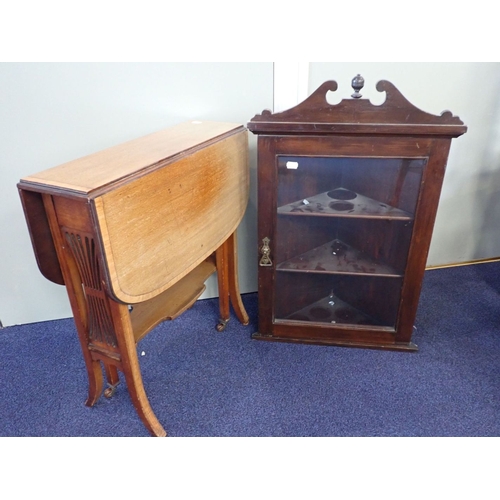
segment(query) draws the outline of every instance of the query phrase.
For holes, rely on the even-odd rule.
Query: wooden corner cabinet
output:
[[[438,116],[426,113],[415,107],[388,81],[378,81],[376,89],[387,94],[383,105],[373,105],[360,94],[365,80],[358,74],[351,82],[355,93],[335,106],[327,103],[327,92],[338,90],[336,81],[326,81],[307,99],[292,109],[274,114],[266,110],[248,122],[248,129],[258,136],[258,205],[259,277],[258,282],[259,320],[254,339],[411,351],[418,349],[411,339],[427,257],[451,140],[465,133],[467,129],[461,120],[447,111]]]

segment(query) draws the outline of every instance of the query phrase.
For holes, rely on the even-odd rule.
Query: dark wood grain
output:
[[[380,81],[376,89],[387,94],[383,105],[375,106],[359,96],[362,78],[356,78],[353,99],[345,99],[336,105],[329,105],[326,94],[337,89],[336,81],[325,82],[307,99],[293,108],[274,114],[266,110],[248,122],[248,129],[258,135],[258,156],[259,244],[265,236],[270,239],[272,266],[259,267],[259,327],[254,339],[413,351],[417,349],[411,339],[427,257],[451,140],[466,132],[467,128],[460,119],[449,112],[434,116],[415,107],[390,82]]]
[[[420,135],[445,135],[456,137],[466,132],[466,128],[461,120],[447,110],[438,116],[427,113],[417,108],[406,99],[392,83],[382,80],[376,84],[377,91],[386,92],[385,103],[374,107],[368,99],[343,99],[339,104],[333,105],[329,104],[326,97],[328,92],[337,90],[337,84],[334,80],[325,82],[303,102],[288,110],[273,115],[268,109],[255,116],[248,124],[248,129],[255,133],[264,133],[325,134],[369,134],[410,135],[416,133]]]

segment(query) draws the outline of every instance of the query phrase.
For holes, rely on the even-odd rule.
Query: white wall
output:
[[[382,79],[391,81],[411,103],[424,111],[439,115],[443,110],[450,110],[454,115],[458,115],[468,127],[468,133],[453,140],[445,178],[428,260],[428,266],[465,262],[500,256],[500,63],[327,63],[315,62],[309,64],[309,94],[325,81],[332,79],[338,81],[337,100],[348,98],[352,92],[350,85],[352,78],[359,72],[365,79],[365,87],[361,93],[376,103],[382,103],[385,95],[375,90],[376,82]]]
[[[277,78],[273,80],[273,63],[0,63],[0,204],[0,319],[4,326],[72,316],[65,289],[49,282],[38,273],[15,183],[22,177],[142,135],[191,119],[230,121],[244,124],[263,109],[273,109],[273,84],[275,90],[274,105],[281,110],[294,105],[293,98],[301,100],[306,74],[309,94],[326,80],[333,79],[339,83],[338,99],[351,95],[350,82],[354,74],[361,73],[367,80],[363,95],[379,103],[385,98],[374,89],[379,79],[388,79],[416,106],[425,111],[438,114],[447,109],[459,116],[469,128],[467,134],[453,141],[429,257],[428,265],[439,265],[500,256],[500,63],[276,63]],[[251,192],[249,206],[239,232],[241,288],[243,292],[256,291],[256,140],[250,133]],[[215,280],[211,278],[204,297],[216,296],[217,291]]]
[[[20,178],[140,136],[192,119],[224,121],[246,124],[255,114],[272,107],[273,79],[273,63],[1,63],[0,68],[0,188],[1,192],[0,229],[0,320],[5,326],[72,316],[65,289],[46,280],[37,269],[16,186]],[[242,292],[256,291],[256,138],[250,133],[251,194],[248,209],[239,231],[240,280]],[[210,278],[204,298],[217,295],[216,280]]]

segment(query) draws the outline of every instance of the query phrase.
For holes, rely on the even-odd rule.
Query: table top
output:
[[[148,171],[166,164],[224,137],[242,129],[243,125],[234,123],[203,121],[190,121],[123,143],[55,167],[21,178],[21,184],[34,184],[51,189],[67,191],[88,195],[96,191],[104,191],[127,178],[143,174]]]

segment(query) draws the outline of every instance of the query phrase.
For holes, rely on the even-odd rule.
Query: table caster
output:
[[[219,332],[221,332],[225,330],[227,325],[229,321],[229,319],[227,320],[219,319],[219,323],[217,324],[216,329]]]
[[[104,396],[109,399],[110,398],[113,396],[116,391],[119,382],[115,384],[109,384],[108,382],[108,386],[104,391]]]

